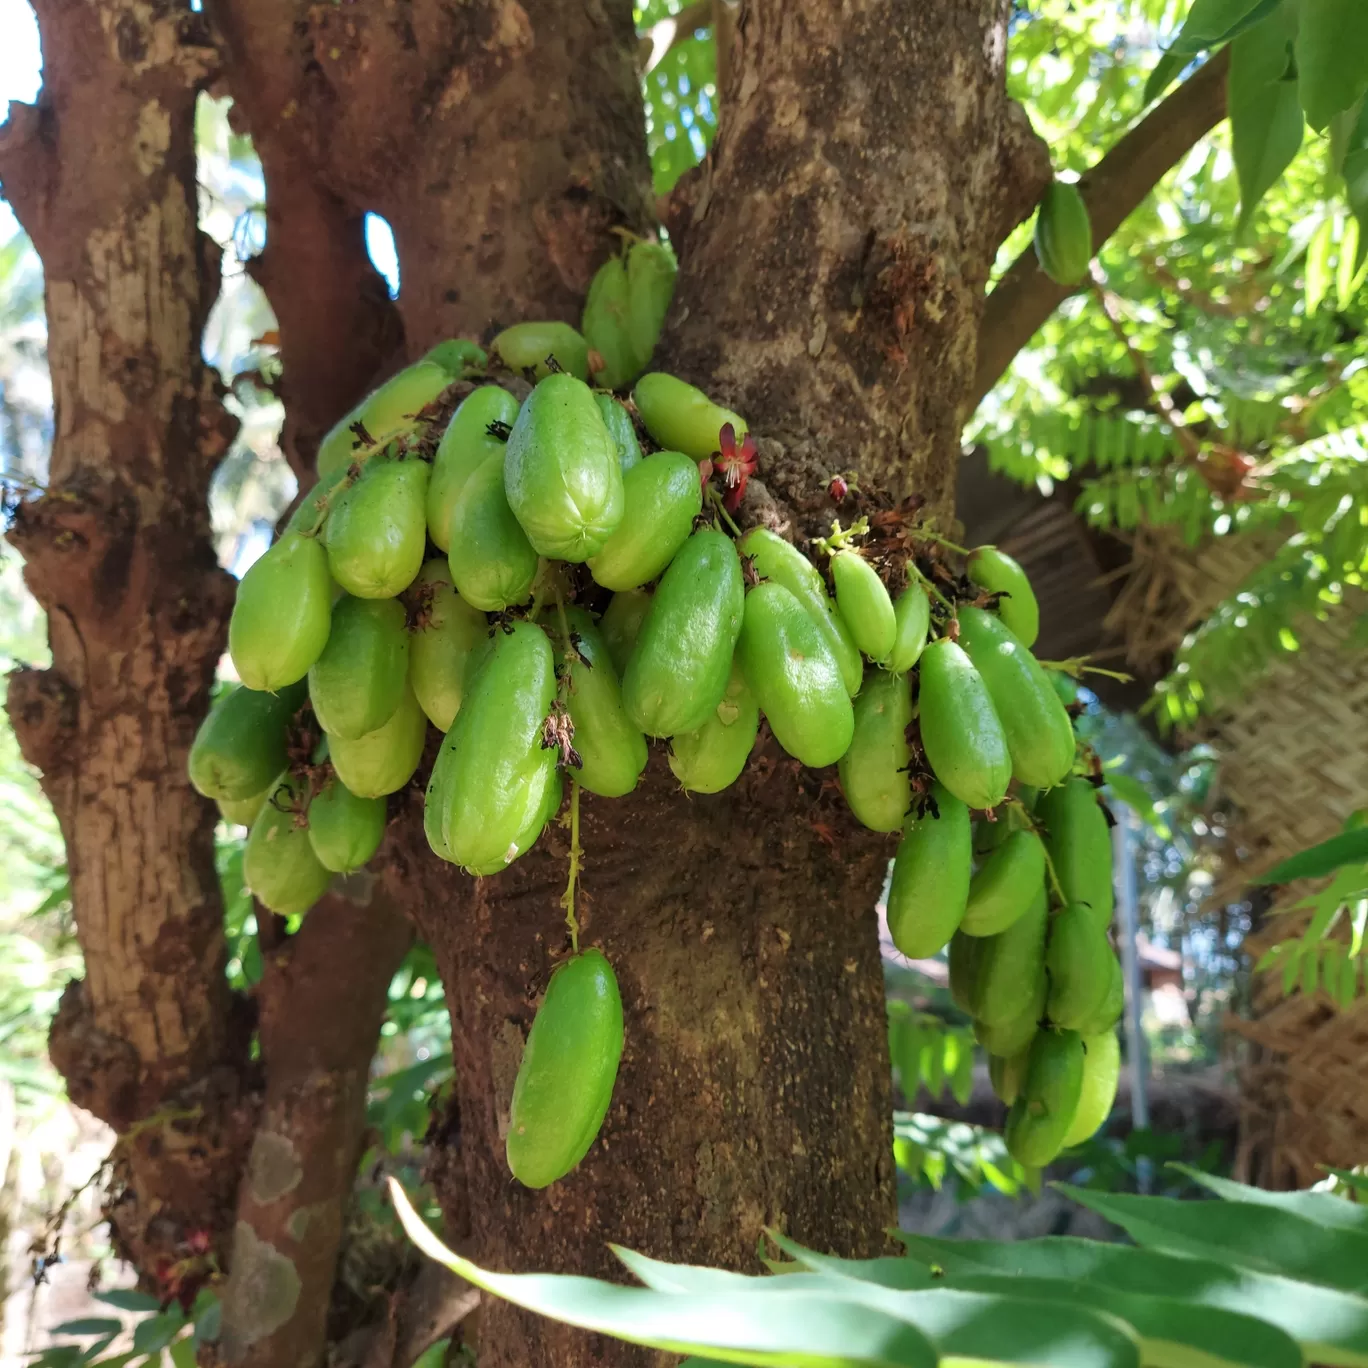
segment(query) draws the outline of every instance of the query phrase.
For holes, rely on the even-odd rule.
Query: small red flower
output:
[[[721,427],[719,435],[720,451],[714,455],[713,467],[721,475],[727,490],[724,502],[729,511],[735,511],[743,499],[749,477],[757,470],[757,448],[754,437],[748,432],[738,446],[734,427],[730,422]]]
[[[840,503],[846,498],[849,492],[849,486],[847,481],[842,475],[836,475],[830,481],[827,492],[829,497],[833,502]]]

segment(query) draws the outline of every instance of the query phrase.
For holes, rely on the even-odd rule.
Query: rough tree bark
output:
[[[657,754],[637,795],[615,804],[585,800],[585,939],[610,953],[625,993],[628,1045],[607,1126],[582,1168],[543,1194],[513,1185],[501,1160],[508,1096],[537,995],[566,943],[557,901],[565,879],[565,834],[555,829],[505,876],[473,882],[433,860],[420,834],[420,785],[399,796],[369,904],[331,896],[289,942],[271,942],[257,1007],[261,1066],[246,1059],[251,1015],[228,998],[210,839],[213,814],[186,789],[182,765],[221,643],[230,585],[213,564],[203,503],[208,479],[229,435],[197,347],[217,276],[194,231],[193,96],[206,79],[232,94],[266,169],[268,246],[253,266],[279,317],[290,462],[305,475],[320,433],[374,380],[446,335],[482,336],[523,317],[577,318],[583,292],[617,225],[648,232],[653,222],[630,8],[625,0],[354,0],[208,0],[217,54],[198,17],[164,2],[39,0],[48,70],[41,105],[17,110],[0,150],[0,176],[45,260],[59,420],[50,494],[20,510],[14,534],[53,626],[54,669],[15,677],[10,706],[27,755],[42,768],[67,838],[88,981],[69,990],[52,1045],[74,1095],[121,1130],[131,1204],[117,1229],[144,1271],[198,1223],[231,1255],[223,1357],[265,1367],[318,1363],[347,1191],[361,1142],[365,1076],[390,974],[408,939],[396,908],[433,944],[451,1008],[458,1087],[430,1148],[451,1235],[493,1266],[611,1271],[607,1238],[672,1258],[747,1267],[766,1223],[842,1253],[871,1252],[894,1213],[882,985],[872,909],[892,842],[854,829],[827,776],[806,774],[766,741],[737,788],[686,801]],[[997,245],[1040,195],[1049,161],[1003,87],[1008,1],[750,0],[721,55],[723,120],[714,152],[668,206],[683,273],[660,360],[747,414],[761,436],[762,476],[742,512],[808,537],[831,512],[824,486],[836,470],[949,517],[961,413],[976,370],[983,287]],[[481,1366],[642,1362],[643,1354],[490,1306],[481,1327]],[[367,209],[393,224],[404,273],[397,308],[365,258],[361,227]]]

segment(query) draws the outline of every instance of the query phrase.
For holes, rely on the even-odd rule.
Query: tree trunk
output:
[[[555,827],[506,875],[474,882],[437,863],[423,842],[415,784],[378,864],[379,887],[432,944],[448,991],[458,1083],[431,1164],[453,1236],[492,1266],[610,1272],[609,1239],[661,1256],[753,1268],[756,1239],[767,1224],[839,1253],[875,1252],[894,1213],[882,983],[873,909],[893,843],[855,828],[830,776],[804,772],[766,739],[738,787],[710,799],[680,795],[658,750],[637,794],[616,803],[585,799],[584,939],[609,953],[624,991],[628,1044],[607,1125],[583,1166],[552,1189],[532,1194],[510,1180],[501,1154],[511,1087],[536,998],[566,940],[557,901],[566,878],[565,834]],[[761,438],[762,474],[744,511],[808,536],[830,517],[828,476],[851,470],[871,495],[919,495],[948,518],[961,404],[974,372],[982,289],[997,243],[1037,198],[1048,164],[1003,87],[1007,0],[857,0],[834,10],[813,0],[751,0],[735,30],[716,151],[670,205],[683,273],[660,361],[747,414]],[[291,461],[305,470],[320,433],[373,378],[450,334],[482,336],[524,317],[578,318],[583,292],[617,225],[649,230],[652,215],[630,7],[625,0],[413,0],[328,6],[301,0],[211,0],[228,87],[264,161],[269,244],[255,268],[281,323]],[[376,909],[374,938],[357,938],[346,968],[295,938],[263,1016],[266,1107],[241,1195],[225,1349],[230,1360],[287,1365],[317,1361],[339,1194],[359,1139],[361,1029],[339,1058],[281,1043],[321,1027],[303,973],[354,975],[354,1002],[370,1002],[397,943]],[[193,949],[194,978],[160,967],[157,993],[189,993],[205,1024],[182,1030],[198,1073],[230,1041],[204,808],[183,789],[182,760],[219,644],[226,596],[214,589],[212,614],[158,615],[155,595],[131,605],[108,644],[143,639],[163,655],[193,627],[193,668],[158,666],[176,685],[165,710],[176,740],[142,763],[166,809],[158,852],[65,821],[74,870],[98,852],[130,851],[140,878],[170,861],[180,894],[155,925],[177,927],[195,910]],[[641,1351],[543,1324],[496,1305],[483,1314],[481,1368],[643,1362]],[[202,514],[209,461],[155,464],[156,482],[180,479],[174,506],[138,490],[136,525],[155,550],[172,544],[216,585]],[[370,208],[387,215],[399,245],[404,285],[395,311],[364,259],[360,221]],[[43,13],[50,76],[96,22],[123,14],[119,0],[87,0],[72,28]],[[111,965],[98,899],[80,886],[76,900],[93,981]],[[176,333],[185,393],[200,374],[192,347],[210,290],[203,273]],[[317,1064],[338,1103],[321,1131],[301,1114]],[[99,163],[100,91],[82,97],[81,157]],[[193,171],[183,130],[174,184],[180,222],[192,221]],[[168,272],[149,259],[124,293],[160,301]],[[54,346],[106,379],[110,362],[54,330]],[[298,1213],[327,1201],[324,1243],[306,1248]],[[110,228],[109,200],[85,230],[143,243],[132,217]],[[138,142],[122,151],[131,214],[141,203]],[[332,1143],[323,1181],[280,1185]],[[144,403],[126,440],[164,450]],[[145,57],[120,39],[120,100]],[[93,586],[123,586],[125,558],[87,571]],[[194,81],[173,90],[182,131]],[[253,1321],[260,1290],[289,1293]],[[157,531],[172,506],[193,530]],[[147,732],[145,671],[133,731]],[[130,574],[127,583],[183,586],[180,580]],[[187,901],[187,869],[209,891]],[[224,1158],[216,1183],[237,1180],[234,1160]],[[62,691],[42,718],[65,718]],[[100,240],[82,238],[86,272]],[[267,1137],[292,1124],[288,1148]]]

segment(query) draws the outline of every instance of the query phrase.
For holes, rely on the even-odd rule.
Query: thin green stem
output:
[[[914,575],[932,597],[939,601],[952,615],[956,615],[955,605],[943,594],[936,587],[926,575],[916,566],[915,562],[909,560],[907,567],[910,573]]]
[[[731,530],[734,536],[740,540],[743,534],[727,510],[722,495],[710,484],[707,488],[707,493],[709,500]]]
[[[1084,674],[1094,674],[1104,676],[1125,683],[1131,682],[1133,678],[1130,674],[1088,664],[1089,656],[1069,658],[1061,661],[1038,660],[1038,663],[1044,668],[1067,674],[1071,677],[1077,679]]]
[[[1047,879],[1058,902],[1061,907],[1067,906],[1067,901],[1053,861],[1047,847],[1044,847],[1045,864]]]
[[[921,529],[912,534],[915,540],[930,542],[943,547],[957,554],[964,556],[969,555],[969,550],[937,534]]]
[[[572,953],[579,954],[578,936],[579,927],[575,912],[575,895],[577,878],[583,867],[583,853],[580,841],[579,816],[580,784],[578,778],[572,777],[571,784],[570,817],[571,843],[569,859],[569,872],[567,888],[560,902],[566,913],[566,923],[571,937]]]

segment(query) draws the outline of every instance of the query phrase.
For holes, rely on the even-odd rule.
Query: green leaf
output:
[[[1245,28],[1276,8],[1280,0],[1194,0],[1183,25],[1169,51],[1190,56],[1228,41]]]
[[[133,1347],[135,1352],[151,1355],[158,1353],[168,1346],[185,1325],[185,1319],[179,1314],[161,1314],[142,1321],[135,1328],[133,1338]]]
[[[1262,1319],[1302,1344],[1307,1361],[1341,1368],[1364,1368],[1368,1363],[1368,1298],[1233,1266],[1223,1257],[1217,1262],[1065,1236],[1013,1242],[956,1240],[897,1233],[912,1255],[949,1275],[998,1273],[1016,1276],[1062,1278],[1079,1284],[1105,1286],[1133,1294],[1173,1297]]]
[[[1353,106],[1368,89],[1368,6],[1361,0],[1301,0],[1296,52],[1301,101],[1307,121],[1316,132],[1325,129],[1335,115]]]
[[[1332,1195],[1312,1192],[1272,1192],[1218,1177],[1182,1163],[1175,1162],[1167,1165],[1224,1200],[1275,1208],[1315,1222],[1320,1225],[1368,1235],[1368,1208]]]
[[[1162,94],[1192,58],[1191,54],[1171,49],[1163,52],[1147,80],[1142,97],[1142,108],[1148,106]]]
[[[399,1185],[391,1179],[390,1194],[406,1231],[420,1250],[483,1290],[519,1306],[576,1327],[606,1333],[630,1343],[681,1353],[721,1350],[729,1361],[744,1365],[794,1364],[799,1368],[843,1368],[847,1365],[876,1365],[880,1368],[936,1368],[937,1352],[931,1341],[913,1326],[886,1312],[837,1297],[782,1290],[784,1280],[760,1293],[753,1290],[706,1294],[669,1294],[573,1276],[528,1274],[514,1275],[487,1272],[445,1247],[420,1220]]]
[[[1360,828],[1341,833],[1319,844],[1302,851],[1279,864],[1253,881],[1257,885],[1281,884],[1302,878],[1315,878],[1330,874],[1344,865],[1368,862],[1368,829]]]
[[[1301,146],[1305,124],[1295,82],[1286,78],[1290,54],[1285,17],[1275,13],[1233,41],[1228,92],[1228,105],[1232,136],[1232,147],[1241,194],[1240,227],[1245,226],[1263,196],[1279,179]]]
[[[196,1368],[196,1342],[192,1335],[185,1335],[172,1343],[169,1347],[169,1354],[174,1368]]]
[[[1323,1228],[1302,1217],[1279,1210],[1240,1203],[1180,1201],[1168,1198],[1107,1194],[1058,1183],[1058,1189],[1125,1229],[1139,1244],[1200,1258],[1222,1259],[1250,1269],[1358,1293],[1368,1290],[1368,1235]]]
[[[129,1312],[154,1312],[159,1310],[161,1304],[156,1298],[133,1289],[111,1289],[93,1294],[93,1299],[104,1304],[112,1306],[119,1310]]]
[[[117,1334],[123,1327],[122,1322],[111,1318],[88,1317],[66,1321],[52,1328],[51,1334],[81,1336]]]
[[[1122,1368],[1127,1362],[1139,1366],[1139,1343],[1123,1323],[1075,1303],[1067,1286],[1056,1285],[1054,1301],[961,1289],[894,1289],[869,1281],[818,1274],[795,1274],[779,1278],[755,1278],[715,1269],[673,1265],[615,1247],[615,1252],[634,1275],[660,1293],[708,1298],[732,1292],[750,1297],[807,1295],[834,1297],[907,1319],[934,1340],[941,1356],[1006,1363],[1050,1364],[1052,1368]]]
[[[1329,292],[1331,281],[1331,257],[1334,247],[1334,220],[1327,215],[1313,237],[1307,251],[1305,274],[1306,311],[1313,314]]]

